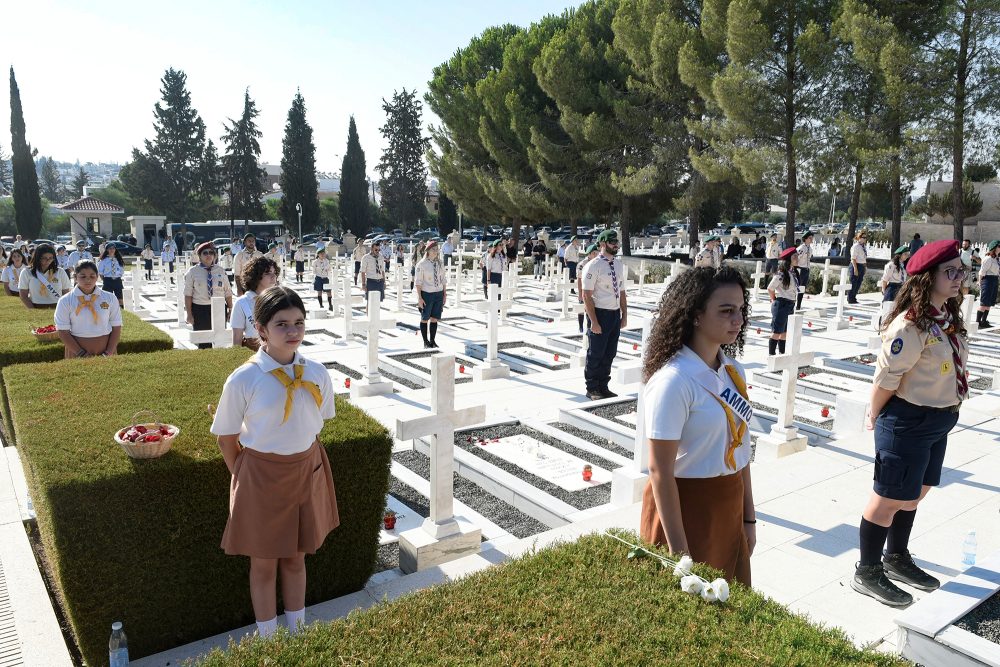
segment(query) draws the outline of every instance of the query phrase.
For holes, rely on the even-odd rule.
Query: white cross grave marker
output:
[[[644,430],[644,388],[645,384],[642,380],[642,361],[636,364],[632,364],[618,369],[618,380],[620,384],[629,385],[638,383],[636,423],[633,458],[631,463],[613,471],[612,480],[611,503],[616,506],[628,506],[640,501],[648,479],[649,451],[649,443]],[[653,320],[647,319],[642,328],[642,351],[644,352]]]
[[[759,294],[760,280],[764,279],[768,276],[763,270],[763,264],[761,261],[757,261],[755,265],[755,271],[751,276],[753,282],[752,293],[752,300],[756,302],[759,300]]]
[[[454,429],[482,423],[486,417],[485,406],[479,405],[458,410],[454,407],[455,391],[455,359],[453,355],[437,354],[431,357],[431,415],[407,420],[396,419],[396,439],[405,441],[430,436],[430,514],[421,527],[402,532],[399,539],[399,564],[403,572],[410,573],[479,552],[481,540],[481,530],[465,522],[459,522],[454,515],[453,483],[454,463]]]
[[[509,377],[509,367],[498,360],[498,312],[502,303],[499,298],[496,284],[491,282],[488,286],[488,296],[487,301],[476,304],[478,310],[486,310],[488,335],[486,354],[482,364],[472,368],[474,381],[505,377]]]
[[[637,274],[638,278],[638,288],[637,292],[638,296],[642,296],[644,287],[645,278],[648,274],[645,260],[640,260],[640,264],[639,269]],[[758,261],[758,271],[759,269],[759,263]],[[564,317],[565,320],[565,314]]]
[[[395,277],[396,281],[396,306],[395,310],[398,312],[402,311],[403,305],[404,279],[403,273],[404,271],[404,266],[398,263],[396,267]]]
[[[833,288],[837,295],[837,301],[836,314],[834,319],[828,322],[828,331],[835,331],[848,328],[849,324],[844,318],[844,309],[847,291],[850,291],[851,287],[849,276],[849,272],[847,268],[841,268],[840,281],[838,285]]]
[[[575,287],[575,282],[570,280],[569,275],[569,269],[564,269],[562,279],[557,283],[555,288],[557,294],[561,294],[561,320],[566,321],[571,319],[575,319],[575,313],[570,313],[569,303],[571,294]]]
[[[671,266],[671,270],[666,282],[666,286],[668,286],[678,278],[680,274],[684,269],[684,266],[681,260],[677,259]]]
[[[822,271],[822,286],[820,296],[825,296],[828,294],[829,278],[829,274],[831,270],[831,262],[829,258],[824,261],[824,267]]]
[[[213,296],[211,300],[211,329],[207,330],[192,331],[189,338],[191,344],[211,343],[214,348],[227,347],[232,347],[232,334],[226,327],[225,311],[226,305],[225,298],[221,296]],[[183,301],[183,290],[180,290],[181,297]]]
[[[789,316],[788,325],[788,339],[789,351],[785,354],[768,357],[767,370],[773,372],[782,372],[777,422],[769,433],[758,438],[757,445],[758,455],[766,454],[773,458],[780,458],[806,449],[808,440],[806,436],[799,435],[796,427],[792,426],[797,381],[800,367],[811,364],[815,356],[813,352],[800,352],[802,336],[802,314]]]
[[[342,285],[340,295],[334,294],[330,301],[335,307],[343,309],[344,329],[344,336],[343,341],[345,345],[354,333],[352,305],[355,297],[352,294],[352,280],[346,273],[339,277]]]
[[[366,331],[367,340],[367,374],[364,382],[352,383],[350,396],[354,399],[361,397],[384,394],[391,394],[393,390],[393,382],[383,381],[378,368],[378,340],[379,332],[384,329],[395,328],[395,319],[382,320],[380,316],[380,307],[379,294],[373,290],[368,293],[368,319],[354,323],[354,332]]]

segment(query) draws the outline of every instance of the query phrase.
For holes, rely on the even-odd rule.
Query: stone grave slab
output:
[[[476,443],[491,454],[517,466],[529,473],[547,480],[567,491],[578,491],[611,482],[611,472],[598,466],[592,466],[592,477],[590,481],[584,481],[582,474],[583,466],[587,464],[587,460],[563,451],[525,435],[516,435],[488,441],[481,441]]]
[[[409,379],[424,386],[430,386],[431,378],[431,357],[440,352],[435,349],[414,352],[388,355],[380,358],[379,363],[380,369]],[[472,381],[472,369],[478,366],[477,362],[465,357],[456,357],[454,371],[455,383],[460,384]]]
[[[512,358],[548,370],[560,370],[569,367],[568,359],[564,361],[560,356],[559,351],[521,342],[512,342],[498,344],[500,358]]]

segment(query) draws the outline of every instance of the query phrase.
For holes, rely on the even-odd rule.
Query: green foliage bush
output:
[[[359,665],[650,665],[667,666],[756,665],[797,665],[901,667],[910,664],[892,655],[856,649],[840,630],[822,628],[742,585],[733,585],[728,604],[710,604],[681,591],[675,576],[652,559],[627,560],[628,547],[605,536],[589,535],[576,542],[547,549],[470,576],[458,582],[425,590],[327,624],[316,624],[293,638],[282,631],[272,639],[249,638],[225,652],[215,651],[201,663],[205,667]],[[710,580],[718,575],[704,566],[696,566],[696,571]]]
[[[228,514],[229,475],[210,429],[209,404],[217,402],[225,378],[250,355],[246,349],[174,351],[44,364],[20,365],[4,368],[17,440],[37,514],[45,561],[87,664],[105,664],[111,622],[124,621],[134,659],[253,622],[248,583],[249,558],[226,557],[219,545]],[[309,575],[307,599],[310,604],[360,590],[373,571],[388,479],[392,440],[380,424],[350,404],[337,399],[337,418],[326,423],[320,437],[330,456],[342,522],[315,556],[306,558]],[[113,440],[115,430],[129,424],[134,412],[153,408],[163,420],[182,429],[171,451],[159,459],[132,461]]]
[[[52,324],[54,311],[50,309],[26,309],[18,298],[0,296],[0,369],[19,364],[64,360],[64,347],[61,341],[39,342],[32,335],[31,328]],[[126,311],[123,315],[122,337],[117,351],[122,354],[168,350],[174,347],[173,339],[169,335],[131,313]],[[6,392],[0,379],[0,406],[3,410],[5,434],[9,440],[14,440],[7,408]]]

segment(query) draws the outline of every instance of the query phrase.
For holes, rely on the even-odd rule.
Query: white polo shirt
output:
[[[255,291],[249,290],[234,301],[231,316],[231,321],[230,325],[233,330],[243,328],[243,337],[248,338],[258,338],[259,335],[256,329],[253,314],[255,304],[255,300],[257,295]]]
[[[12,264],[7,264],[0,275],[0,280],[7,285],[12,292],[18,292],[20,274],[25,270],[26,266],[23,263],[19,269]]]
[[[578,262],[580,252],[578,247],[574,243],[570,243],[566,248],[564,258],[566,262]]]
[[[809,268],[812,256],[812,250],[810,245],[803,242],[803,243],[798,246],[796,250],[797,256],[797,261],[796,266],[799,268]]]
[[[365,274],[365,280],[385,280],[385,267],[384,262],[381,258],[369,253],[362,257],[361,262],[360,271]]]
[[[851,252],[851,260],[860,265],[866,265],[867,254],[865,246],[859,242],[855,242],[852,247]]]
[[[122,327],[121,310],[117,299],[113,293],[96,288],[91,296],[85,294],[77,287],[59,299],[54,314],[54,322],[58,331],[69,331],[74,337],[91,338],[105,336],[111,333],[113,327]],[[89,308],[81,306],[80,297],[86,300],[94,299],[94,310],[98,315],[96,323],[93,314]]]
[[[620,296],[626,276],[622,261],[619,257],[609,260],[601,254],[586,264],[582,285],[583,291],[593,291],[594,308],[606,310],[617,310],[621,308]],[[614,273],[615,279],[611,278]]]
[[[40,274],[45,280],[41,280],[34,275],[30,269],[26,267],[20,274],[18,285],[18,290],[28,290],[30,301],[35,304],[56,304],[65,292],[71,291],[73,286],[66,272],[62,269],[57,268],[47,276]]]
[[[430,293],[443,291],[446,286],[446,278],[444,268],[441,262],[432,262],[429,258],[425,258],[419,262],[415,268],[414,279],[414,287],[421,291]]]
[[[720,368],[715,372],[691,349],[685,346],[653,375],[644,387],[644,421],[647,437],[652,439],[680,441],[674,469],[675,478],[706,478],[732,474],[748,465],[751,455],[749,427],[744,435],[742,444],[734,450],[735,470],[726,467],[725,456],[732,438],[726,413],[715,397],[719,397],[729,405],[735,419],[750,423],[754,409],[739,393],[725,368],[726,363],[734,365],[741,376],[745,378],[745,372],[741,364],[719,352]]]
[[[258,451],[284,455],[296,454],[308,450],[322,429],[324,421],[335,417],[334,389],[329,374],[322,364],[306,359],[297,352],[293,363],[282,367],[261,349],[243,365],[236,369],[225,382],[210,431],[217,436],[239,434],[241,445]],[[320,389],[322,401],[318,407],[310,391],[302,388],[295,390],[291,412],[287,421],[283,421],[287,391],[281,381],[269,372],[281,367],[289,378],[294,378],[294,364],[305,364],[303,379],[315,383]]]
[[[485,257],[485,262],[489,273],[502,273],[505,269],[505,256],[499,253],[491,257],[487,254]]]

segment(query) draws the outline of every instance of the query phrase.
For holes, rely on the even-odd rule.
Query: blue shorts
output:
[[[385,280],[378,280],[367,278],[366,281],[365,292],[366,304],[367,302],[367,296],[370,291],[377,291],[380,295],[380,301],[384,301]]]
[[[948,435],[958,421],[959,413],[935,410],[912,404],[894,395],[877,417],[875,427],[875,468],[873,489],[879,496],[902,501],[915,500],[919,498],[922,486],[937,486],[940,482]]]
[[[421,321],[426,321],[432,319],[440,319],[443,311],[444,295],[444,291],[436,292],[427,292],[421,291],[421,296],[424,301],[424,306],[421,310]]]
[[[990,276],[982,277],[980,288],[981,292],[980,297],[980,305],[984,307],[992,307],[996,305],[998,293],[998,285],[1000,285],[1000,279],[996,276]]]
[[[776,298],[771,305],[772,317],[771,328],[773,334],[783,334],[787,332],[787,325],[789,316],[794,313],[795,307],[795,302],[791,300],[783,298]]]
[[[325,286],[329,284],[329,277],[320,277],[316,276],[314,280],[313,286],[315,291],[329,291],[328,287]]]

